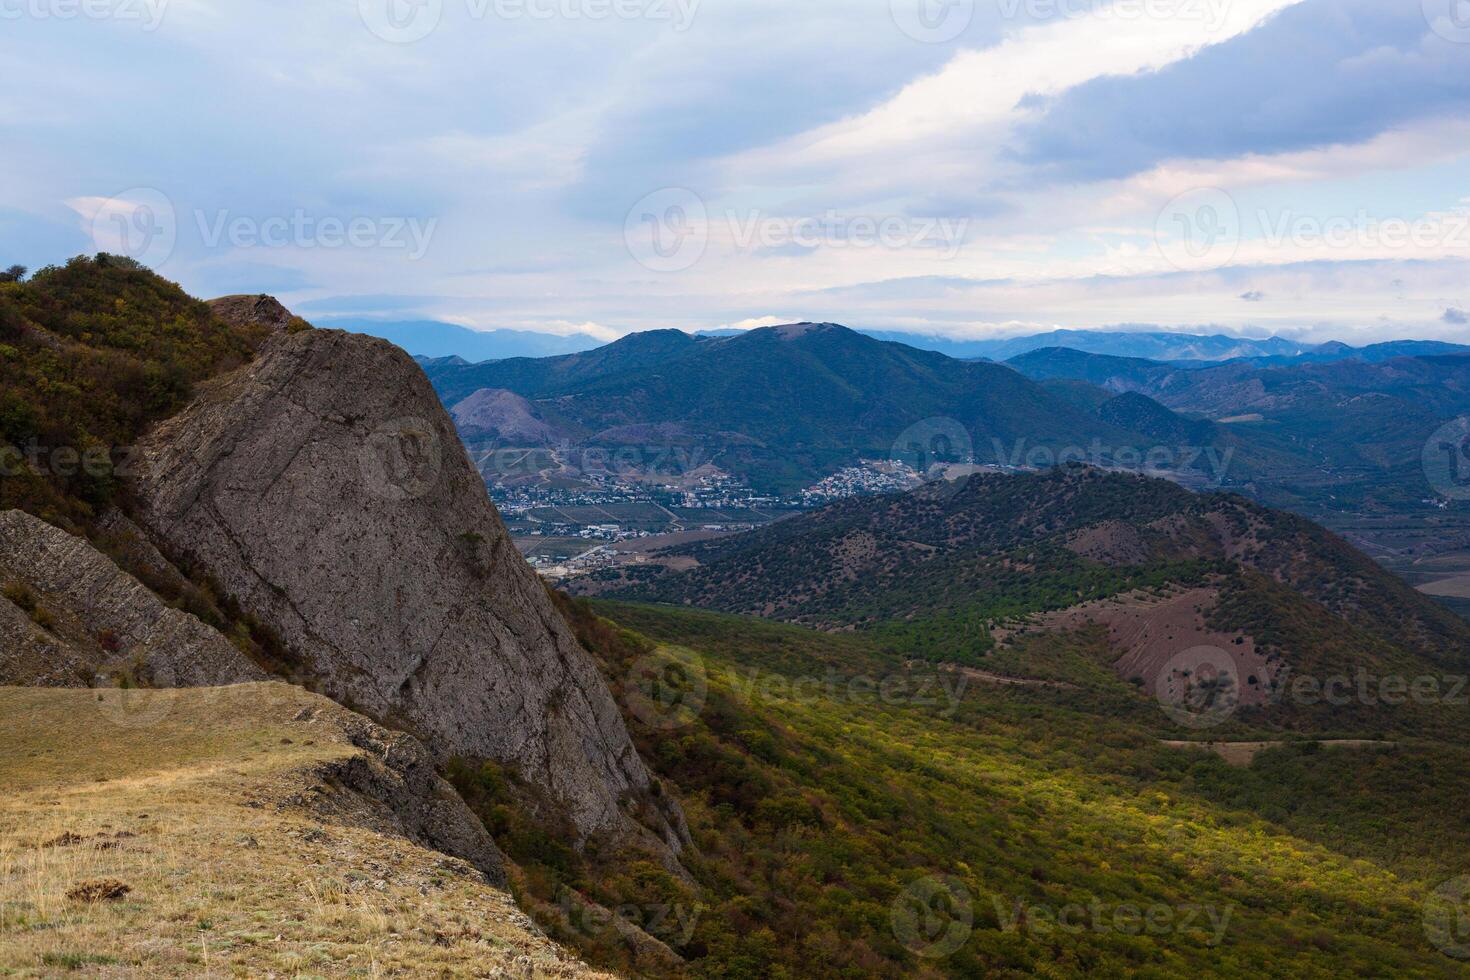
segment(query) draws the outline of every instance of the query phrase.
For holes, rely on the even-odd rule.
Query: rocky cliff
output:
[[[252,364],[207,384],[187,410],[159,426],[142,445],[136,516],[151,534],[274,631],[332,698],[418,735],[440,756],[488,758],[511,768],[546,816],[564,818],[580,837],[655,840],[676,852],[688,837],[679,808],[655,791],[602,678],[511,541],[426,377],[405,353],[385,342],[340,331],[278,332]]]
[[[267,675],[218,632],[190,614],[165,606],[153,593],[87,542],[18,510],[0,514],[0,683],[64,687],[124,680],[156,687],[190,687],[228,684],[266,679]]]

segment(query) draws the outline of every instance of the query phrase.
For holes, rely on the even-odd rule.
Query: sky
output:
[[[1127,325],[1360,343],[1409,337],[1470,340],[1470,0],[311,0],[0,0],[0,263],[36,267],[101,250],[131,254],[199,296],[268,291],[309,319],[426,320],[607,339],[654,327],[700,330],[813,320],[960,339]]]

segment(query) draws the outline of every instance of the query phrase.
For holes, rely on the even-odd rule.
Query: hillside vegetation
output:
[[[1223,628],[1266,634],[1289,627],[1273,618],[1272,582],[1324,612],[1327,629],[1366,631],[1405,652],[1444,664],[1463,664],[1470,655],[1470,625],[1415,592],[1339,539],[1304,519],[1265,509],[1238,496],[1193,494],[1165,481],[1072,466],[1034,475],[979,475],[958,483],[937,483],[910,494],[853,499],[741,536],[688,545],[674,553],[696,559],[698,568],[672,572],[657,564],[636,570],[617,596],[766,616],[830,629],[855,626],[889,636],[903,649],[972,663],[993,649],[992,633],[1004,620],[1070,607],[1140,589],[1210,584],[1232,597],[1216,610]],[[1261,577],[1264,586],[1242,576],[1247,570]]]
[[[1311,740],[1288,743],[1237,769],[1208,753],[1167,748],[1158,740],[1169,719],[1137,693],[957,683],[958,676],[907,667],[862,636],[837,636],[721,615],[605,603],[569,609],[583,639],[602,659],[642,752],[688,812],[698,852],[689,865],[701,889],[696,897],[646,876],[602,873],[569,859],[520,858],[537,893],[522,898],[547,923],[555,923],[556,894],[565,884],[641,909],[648,903],[699,908],[692,930],[668,936],[688,966],[647,974],[729,978],[1022,976],[1223,976],[1463,975],[1460,965],[1434,947],[1425,928],[1425,898],[1463,870],[1455,856],[1470,839],[1470,824],[1456,799],[1470,784],[1464,749],[1417,742],[1383,750],[1320,752]],[[1055,916],[1075,907],[1103,910],[1079,928],[1058,928]],[[1158,929],[1138,926],[1133,909],[1152,909]],[[582,938],[615,962],[619,948]]]
[[[128,259],[104,254],[39,270],[27,280],[0,283],[0,509],[19,508],[73,529],[85,526],[120,494],[119,468],[134,463],[130,450],[149,423],[173,414],[187,403],[195,383],[243,364],[266,335],[266,328],[248,324],[231,325],[218,318],[207,305]]]

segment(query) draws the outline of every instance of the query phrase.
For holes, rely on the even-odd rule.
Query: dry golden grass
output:
[[[272,684],[206,690],[119,692],[0,688],[0,975],[327,977],[331,976],[598,977],[539,934],[506,893],[489,886],[469,864],[368,828],[324,822],[299,800],[346,791],[319,781],[315,768],[358,752],[326,718],[340,708],[298,689]],[[126,894],[87,902],[67,895],[93,882],[128,886]],[[312,708],[323,709],[311,723],[293,719]]]

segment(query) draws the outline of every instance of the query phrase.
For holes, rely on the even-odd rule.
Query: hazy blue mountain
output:
[[[1214,335],[1200,335],[1155,331],[1104,331],[1063,329],[1029,336],[989,340],[959,341],[918,335],[869,331],[870,335],[902,342],[921,348],[939,350],[954,357],[1005,360],[1040,349],[1062,347],[1093,353],[1167,361],[1220,361],[1246,357],[1295,356],[1313,350],[1315,346],[1275,337],[1261,339]]]
[[[329,321],[319,321],[320,325],[379,337],[395,344],[413,356],[431,358],[460,357],[471,363],[517,357],[548,357],[592,349],[604,343],[591,335],[580,334],[561,336],[531,331],[505,330],[480,331],[438,321],[385,322],[369,320],[345,319]]]

